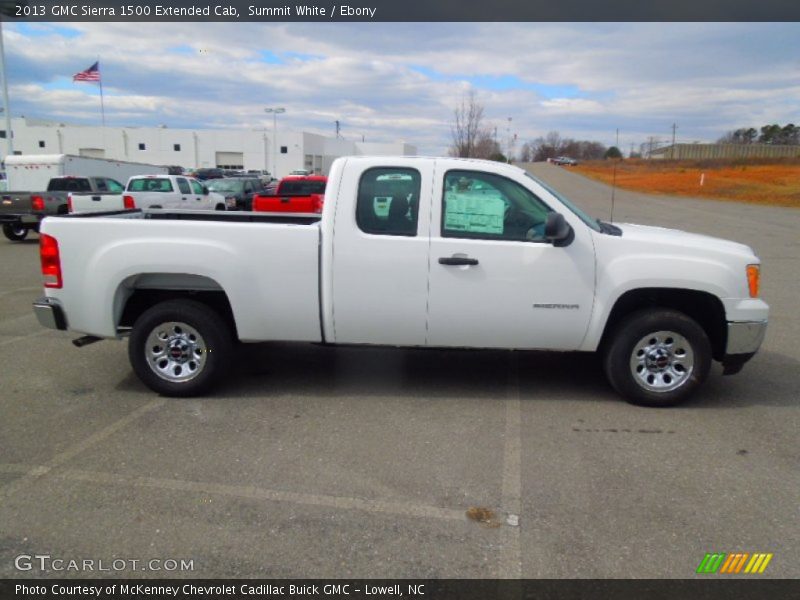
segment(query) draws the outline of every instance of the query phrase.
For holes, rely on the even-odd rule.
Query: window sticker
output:
[[[451,192],[446,192],[445,199],[446,203],[445,228],[450,230],[471,233],[482,233],[496,235],[502,235],[504,231],[504,217],[507,205],[501,197],[482,194]]]

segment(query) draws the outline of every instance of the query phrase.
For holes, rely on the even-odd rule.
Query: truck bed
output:
[[[317,223],[321,220],[321,215],[316,213],[253,212],[192,210],[131,209],[127,210],[75,213],[63,217],[82,219],[104,217],[116,217],[138,218],[149,220],[210,221],[228,222],[271,223],[305,225]]]
[[[61,250],[63,288],[47,290],[47,295],[68,307],[69,329],[103,337],[116,337],[120,311],[132,294],[154,288],[163,288],[163,281],[169,281],[169,288],[223,292],[231,305],[238,338],[244,341],[276,340],[297,341],[321,341],[319,270],[319,215],[281,215],[199,210],[195,211],[135,210],[81,213],[44,219],[41,232],[55,238]]]

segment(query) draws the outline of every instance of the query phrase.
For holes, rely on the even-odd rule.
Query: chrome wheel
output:
[[[196,329],[183,322],[165,322],[152,329],[145,344],[145,355],[147,363],[155,374],[161,378],[170,382],[180,383],[190,381],[202,372],[206,364],[207,352],[206,344],[203,338]]]
[[[630,368],[635,380],[643,388],[652,392],[670,392],[682,386],[690,377],[695,365],[694,353],[691,345],[683,335],[670,331],[658,331],[642,337],[634,346],[630,359]]]

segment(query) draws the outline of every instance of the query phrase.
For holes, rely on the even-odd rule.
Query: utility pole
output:
[[[508,123],[507,130],[507,137],[508,141],[507,152],[507,164],[511,162],[512,141],[511,134],[511,129],[512,117],[509,116],[507,119]]]
[[[11,127],[11,118],[8,94],[7,71],[6,67],[3,41],[2,22],[0,22],[0,66],[2,78],[3,106],[5,115],[7,147],[7,155],[14,155],[13,142],[13,133]]]
[[[675,153],[676,133],[677,125],[673,122],[672,129],[672,140],[671,155],[671,159],[675,159]]]
[[[339,139],[340,137],[340,122],[341,121],[337,120],[335,122],[335,129],[336,139]]]

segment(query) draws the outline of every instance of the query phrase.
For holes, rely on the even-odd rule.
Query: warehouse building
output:
[[[347,155],[416,155],[416,147],[403,142],[391,143],[359,142],[322,136],[314,133],[278,130],[275,140],[271,128],[255,130],[191,129],[173,129],[166,126],[154,127],[105,127],[77,125],[21,117],[12,119],[13,149],[15,154],[67,154],[162,165],[177,165],[189,169],[208,167],[217,167],[229,169],[266,170],[279,177],[299,168],[326,175],[334,158]],[[0,143],[0,153],[7,154],[7,145]],[[7,138],[7,132],[0,130],[0,138]]]

